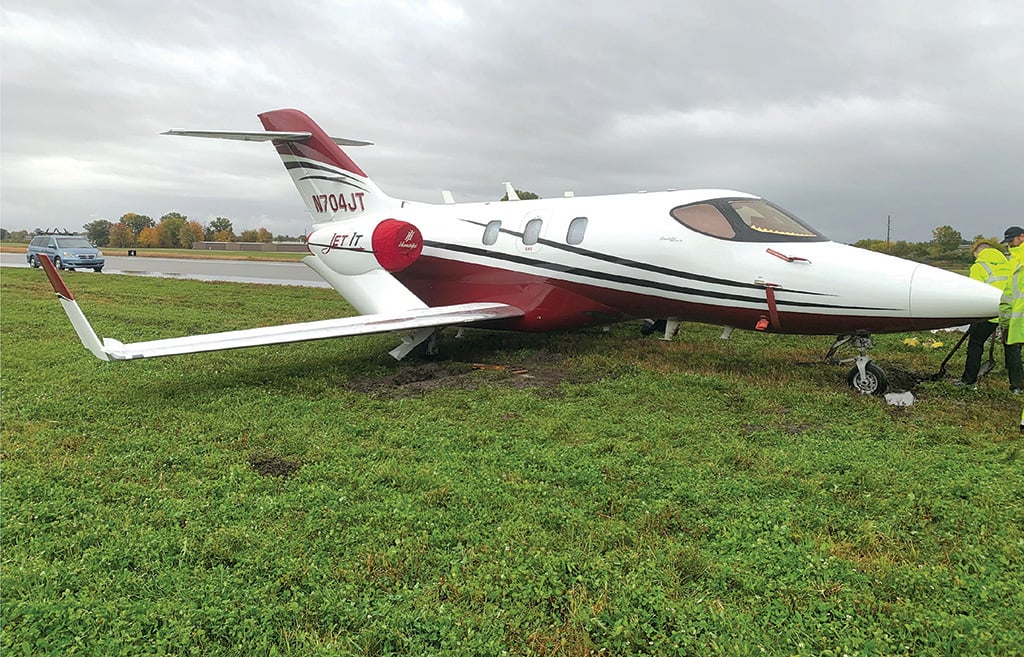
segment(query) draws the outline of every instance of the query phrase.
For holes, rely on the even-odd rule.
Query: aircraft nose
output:
[[[917,318],[933,317],[958,318],[965,322],[989,319],[998,316],[1001,291],[993,286],[979,282],[968,277],[923,264],[917,266],[912,275],[910,297],[910,308],[911,316]]]

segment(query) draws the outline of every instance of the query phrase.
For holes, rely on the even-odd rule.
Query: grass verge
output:
[[[916,405],[898,409],[847,390],[844,369],[819,363],[828,339],[738,333],[723,343],[716,328],[688,324],[671,344],[638,337],[636,324],[574,334],[524,335],[473,331],[462,341],[446,337],[447,361],[394,363],[386,354],[397,338],[385,335],[126,363],[100,363],[81,348],[40,271],[4,269],[0,280],[2,519],[3,654],[393,655],[398,654],[630,655],[650,654],[827,655],[1017,654],[1024,643],[1024,471],[1017,422],[1021,400],[1010,395],[998,371],[973,392],[937,382],[918,385]],[[329,290],[73,274],[68,281],[99,333],[128,341],[336,316],[351,311]],[[945,351],[904,345],[901,336],[877,336],[880,363],[918,372],[935,371]]]

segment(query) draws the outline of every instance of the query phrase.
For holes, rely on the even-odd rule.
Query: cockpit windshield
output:
[[[677,207],[671,211],[672,217],[680,223],[696,231],[721,239],[758,242],[805,241],[823,241],[827,238],[777,206],[762,199],[736,198],[723,198]]]

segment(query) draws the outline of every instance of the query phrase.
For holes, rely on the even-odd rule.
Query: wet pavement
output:
[[[102,274],[116,274],[209,281],[253,283],[330,288],[314,271],[300,262],[280,262],[233,260],[112,256],[105,255],[106,263]],[[24,254],[14,253],[0,253],[0,267],[28,267]],[[88,270],[76,270],[76,273],[96,274]]]

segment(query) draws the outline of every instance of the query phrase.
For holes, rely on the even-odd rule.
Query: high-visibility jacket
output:
[[[1024,264],[1015,261],[1013,271],[1004,290],[1000,305],[1000,324],[1007,336],[1005,342],[1009,344],[1024,343]]]
[[[1012,262],[1014,261],[1024,263],[1024,244],[1016,247],[1008,247],[1009,254],[1008,259]]]
[[[971,266],[969,274],[972,279],[989,284],[1004,291],[1014,267],[1014,263],[1006,258],[1002,252],[994,248],[985,248],[978,253],[975,263]],[[999,322],[999,317],[989,320],[994,323]]]

